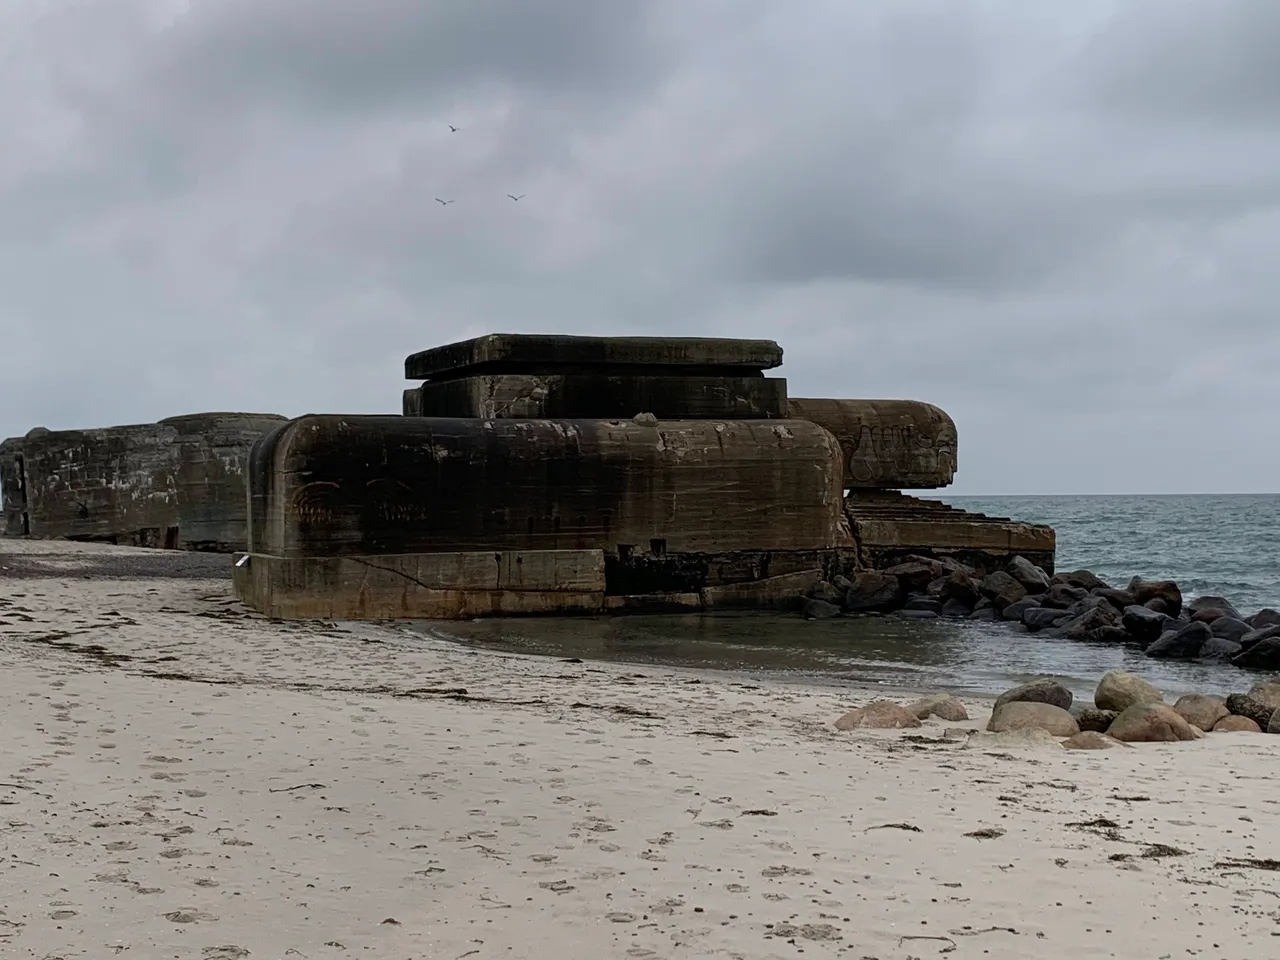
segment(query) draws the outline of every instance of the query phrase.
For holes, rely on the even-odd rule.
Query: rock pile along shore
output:
[[[1151,658],[1230,663],[1241,668],[1280,669],[1280,611],[1268,608],[1246,616],[1222,596],[1200,596],[1185,604],[1179,585],[1170,580],[1148,581],[1136,577],[1123,588],[1114,588],[1086,569],[1052,576],[1022,557],[1014,557],[1005,568],[982,576],[956,560],[916,557],[884,570],[863,572],[816,583],[803,599],[802,610],[807,619],[825,619],[850,614],[889,614],[916,619],[949,618],[1007,622],[1016,629],[1043,636],[1095,643],[1120,644],[1138,648]]]
[[[962,729],[955,732],[974,740],[974,745],[1060,745],[1070,749],[1103,749],[1125,743],[1190,741],[1203,738],[1207,732],[1224,733],[1243,732],[1280,734],[1280,682],[1257,683],[1246,693],[1235,693],[1225,698],[1197,693],[1184,695],[1171,705],[1166,703],[1162,693],[1142,678],[1127,672],[1113,671],[1104,675],[1096,688],[1093,705],[1073,704],[1073,693],[1053,677],[1040,678],[1008,690],[997,698],[984,734]],[[931,694],[908,705],[881,699],[849,711],[835,721],[836,730],[916,728],[931,717],[955,723],[970,719],[961,701],[947,694]]]

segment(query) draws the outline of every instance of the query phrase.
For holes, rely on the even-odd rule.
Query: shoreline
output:
[[[711,670],[561,660],[411,638],[379,624],[272,623],[240,606],[227,580],[6,578],[0,570],[0,707],[7,722],[0,759],[5,848],[0,944],[13,957],[132,955],[223,958],[291,956],[632,958],[848,956],[898,960],[952,953],[958,957],[1259,956],[1279,935],[1280,873],[1238,864],[1280,857],[1279,738],[1218,733],[1189,744],[1144,744],[1098,752],[970,748],[943,736],[947,727],[983,728],[990,699],[961,696],[973,719],[964,725],[929,721],[918,731],[836,731],[831,724],[848,708],[879,698],[910,699],[901,688],[834,689],[766,678],[736,679]],[[102,550],[59,542],[49,553],[96,555]]]

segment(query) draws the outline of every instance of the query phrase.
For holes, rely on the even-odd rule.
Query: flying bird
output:
[[[513,195],[508,193],[507,196],[514,201],[518,201],[527,195],[522,194],[518,196]]]
[[[439,203],[443,205],[447,205],[456,201],[452,200],[444,200],[437,197],[434,199]]]
[[[451,132],[457,132],[461,129],[451,124],[447,124]]]

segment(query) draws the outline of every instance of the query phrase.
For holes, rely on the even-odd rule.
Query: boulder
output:
[[[1280,681],[1262,681],[1254,685],[1248,692],[1248,696],[1274,710],[1280,710]]]
[[[999,615],[990,601],[984,598],[975,607],[969,617],[969,619],[977,621],[994,621],[999,619]]]
[[[1107,627],[1122,628],[1122,616],[1109,602],[1101,598],[1091,598],[1081,602],[1082,607],[1071,619],[1054,630],[1054,635],[1073,640],[1087,640],[1099,629]]]
[[[1254,721],[1262,731],[1266,729],[1276,709],[1246,694],[1231,694],[1226,699],[1226,706],[1231,714],[1246,717]]]
[[[833,583],[825,580],[820,580],[806,592],[807,598],[822,601],[829,604],[839,605],[843,604],[844,592]]]
[[[916,560],[895,565],[885,569],[881,572],[886,575],[896,577],[905,591],[909,593],[925,592],[929,584],[941,574],[941,566],[933,562],[925,560]]]
[[[1261,729],[1256,722],[1248,717],[1235,715],[1228,715],[1216,723],[1212,732],[1216,733],[1235,732],[1262,733]]]
[[[927,611],[935,614],[940,613],[942,605],[939,601],[928,597],[917,596],[908,599],[903,608],[906,611]]]
[[[1121,712],[1106,733],[1123,742],[1177,742],[1197,739],[1196,733],[1188,722],[1172,708],[1162,703],[1139,703]]]
[[[1113,626],[1102,626],[1088,632],[1079,638],[1083,642],[1117,645],[1132,645],[1136,643],[1128,632],[1121,627]]]
[[[1108,749],[1119,746],[1129,746],[1102,732],[1092,730],[1083,730],[1061,742],[1065,749],[1082,750],[1089,750]]]
[[[1223,698],[1204,694],[1190,694],[1180,697],[1172,708],[1191,724],[1204,731],[1211,731],[1218,721],[1230,715]]]
[[[1126,607],[1137,605],[1135,597],[1127,591],[1110,588],[1099,588],[1091,592],[1092,596],[1097,596],[1107,600],[1118,610],[1123,612]]]
[[[887,612],[895,609],[901,604],[903,597],[902,587],[897,578],[877,571],[864,571],[855,574],[851,579],[851,584],[846,592],[844,600],[844,609],[848,612]]]
[[[925,696],[906,707],[907,711],[922,720],[934,717],[950,722],[962,722],[970,719],[963,704],[955,697],[951,695],[938,693]]]
[[[805,619],[810,620],[823,620],[841,616],[841,607],[821,599],[813,598],[806,598],[802,604],[802,612]]]
[[[1015,701],[1006,703],[995,710],[987,726],[988,732],[998,733],[1009,732],[1029,728],[1040,728],[1057,737],[1068,737],[1080,732],[1075,719],[1063,708],[1044,702]]]
[[[1047,592],[1050,586],[1050,578],[1043,569],[1021,556],[1014,556],[1006,566],[1006,572],[1024,587],[1029,594],[1041,594]]]
[[[926,596],[944,603],[943,590],[949,578],[946,575],[932,580],[928,585],[925,592]]]
[[[1231,661],[1234,665],[1245,668],[1264,669],[1280,669],[1280,635],[1275,635],[1262,640],[1247,648],[1241,645],[1242,651]]]
[[[1027,596],[1006,606],[1001,612],[1002,619],[1018,622],[1024,622],[1024,615],[1026,611],[1033,609],[1037,609],[1039,605],[1038,601],[1032,597]]]
[[[882,700],[873,702],[865,707],[854,708],[835,721],[836,730],[846,731],[854,729],[892,729],[917,728],[922,725],[920,720],[897,703]]]
[[[948,599],[943,604],[940,612],[942,617],[955,618],[964,618],[969,616],[972,611],[969,606],[955,599]]]
[[[1043,677],[1015,687],[1003,693],[997,698],[994,709],[998,710],[1006,704],[1014,702],[1030,702],[1051,704],[1065,710],[1069,709],[1073,700],[1073,693],[1064,685],[1051,677]]]
[[[1042,606],[1066,609],[1071,607],[1075,603],[1089,597],[1088,591],[1083,589],[1060,583],[1054,583],[1046,594],[1040,595],[1040,599]]]
[[[1269,734],[1280,734],[1280,709],[1274,711],[1269,722],[1265,732]]]
[[[1181,611],[1170,603],[1160,598],[1155,598],[1142,605],[1156,612],[1164,614],[1171,617],[1178,617]]]
[[[842,597],[853,586],[852,581],[842,575],[837,575],[831,578],[831,583],[839,590]]]
[[[1058,574],[1051,578],[1051,583],[1064,584],[1089,591],[1101,587],[1109,586],[1089,570],[1078,570],[1067,573]]]
[[[1023,610],[1022,621],[1031,632],[1047,629],[1066,622],[1069,616],[1066,610],[1042,607],[1034,607]]]
[[[1211,637],[1201,648],[1198,659],[1203,662],[1215,662],[1224,663],[1233,661],[1243,650],[1241,643],[1217,637]]]
[[[1151,607],[1174,617],[1178,616],[1182,609],[1183,599],[1180,589],[1176,583],[1168,580],[1158,581],[1145,581],[1135,576],[1126,589],[1134,596],[1137,605],[1147,606],[1158,601],[1159,607]]]
[[[1094,697],[1095,705],[1100,709],[1119,712],[1138,704],[1163,702],[1163,696],[1158,690],[1145,680],[1133,674],[1121,671],[1110,671],[1101,678]]]
[[[942,589],[942,599],[947,600],[954,600],[964,604],[971,609],[976,605],[981,598],[981,592],[978,584],[962,570],[954,570],[948,577]]]
[[[1280,636],[1280,625],[1270,626],[1256,628],[1239,638],[1242,649],[1246,650],[1251,648],[1260,642],[1275,637]]]
[[[1171,622],[1168,615],[1154,611],[1147,607],[1135,604],[1125,608],[1122,613],[1122,625],[1134,639],[1145,646],[1156,640],[1164,632],[1165,624]]]
[[[1227,616],[1215,620],[1209,625],[1213,636],[1229,640],[1238,641],[1252,630],[1251,626],[1242,620]]]
[[[1247,623],[1255,629],[1262,629],[1268,627],[1280,626],[1280,612],[1270,608],[1265,608],[1249,617],[1245,618]]]
[[[1202,648],[1212,635],[1208,626],[1201,622],[1193,622],[1180,629],[1168,632],[1146,647],[1145,654],[1150,658],[1189,660],[1198,657]]]
[[[1105,710],[1094,707],[1085,707],[1075,717],[1077,724],[1082,731],[1094,731],[1103,733],[1107,730],[1118,715],[1118,711],[1112,710]]]
[[[983,595],[990,600],[998,612],[1003,610],[1006,606],[1019,600],[1027,595],[1027,590],[1021,584],[1008,574],[1002,571],[996,571],[986,576],[980,584],[980,590]]]
[[[1222,616],[1230,616],[1241,621],[1244,616],[1227,600],[1221,596],[1206,595],[1195,598],[1187,607],[1192,620],[1211,621]]]

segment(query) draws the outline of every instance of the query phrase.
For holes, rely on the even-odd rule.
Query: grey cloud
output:
[[[0,431],[143,420],[199,409],[394,411],[405,353],[490,330],[771,336],[782,342],[794,395],[911,396],[941,404],[960,424],[960,491],[1264,489],[1275,486],[1280,457],[1268,450],[1270,373],[1280,362],[1274,270],[1280,132],[1261,110],[1214,106],[1240,85],[1265,95],[1260,73],[1218,81],[1204,72],[1222,49],[1244,61],[1273,22],[1272,8],[1245,4],[1029,4],[1007,0],[786,4],[774,0],[511,4],[201,2],[171,23],[151,0],[113,0],[32,28],[23,66],[0,65],[0,117],[31,133],[0,158],[0,342],[11,356]],[[1187,434],[1214,437],[1214,456],[1190,455]],[[1198,83],[1201,98],[1156,93]]]
[[[1109,27],[1083,53],[1074,66],[1083,79],[1081,92],[1093,108],[1130,117],[1189,123],[1207,132],[1228,124],[1257,124],[1271,128],[1280,109],[1280,63],[1274,54],[1280,41],[1280,6],[1269,0],[1216,0],[1210,4],[1195,0],[1139,0],[1125,5]]]

